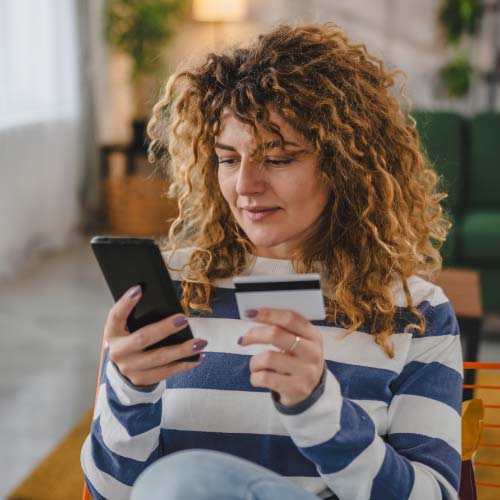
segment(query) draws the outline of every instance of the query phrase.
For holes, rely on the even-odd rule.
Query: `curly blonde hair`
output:
[[[254,245],[238,225],[221,193],[217,178],[218,163],[214,148],[223,110],[229,109],[237,119],[250,126],[256,138],[262,128],[283,141],[278,126],[269,120],[269,108],[277,110],[311,145],[319,159],[320,176],[330,189],[329,200],[312,234],[291,256],[295,272],[321,271],[328,320],[341,325],[349,334],[369,320],[375,341],[392,357],[393,351],[390,337],[393,332],[397,311],[391,286],[400,279],[413,320],[405,330],[425,331],[425,318],[413,305],[407,281],[413,273],[429,277],[441,267],[440,248],[451,225],[443,214],[440,202],[446,195],[437,191],[438,177],[421,150],[414,121],[391,92],[397,72],[386,71],[383,62],[369,53],[364,45],[352,44],[335,24],[278,26],[248,46],[221,53],[209,53],[203,62],[179,71],[169,79],[164,94],[155,106],[148,130],[151,140],[149,152],[151,161],[160,159],[168,172],[171,195],[177,197],[179,212],[169,231],[168,246],[171,250],[192,245],[194,250],[186,267],[182,288],[182,305],[186,311],[210,311],[209,302],[215,280],[239,274],[256,258]],[[398,94],[404,97],[404,82]]]

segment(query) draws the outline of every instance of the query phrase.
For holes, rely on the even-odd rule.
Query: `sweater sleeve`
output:
[[[457,499],[461,458],[462,357],[456,318],[451,306],[447,303],[428,307],[424,313],[427,319],[427,330],[425,335],[414,334],[404,368],[391,385],[393,397],[388,409],[388,428],[386,437],[379,436],[371,417],[355,402],[342,396],[340,386],[334,375],[327,370],[321,394],[311,405],[299,413],[279,411],[283,422],[301,453],[315,464],[319,473],[338,498],[399,500],[406,499]]]
[[[165,382],[145,388],[135,386],[122,376],[116,366],[108,358],[106,353],[103,364],[102,376],[91,431],[83,446],[81,454],[81,463],[87,485],[94,500],[105,499],[120,500],[129,498],[132,485],[140,473],[150,464],[161,456],[160,443],[160,430],[162,418],[162,395],[165,389]]]

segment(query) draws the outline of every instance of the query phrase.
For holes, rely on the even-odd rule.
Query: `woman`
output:
[[[151,153],[168,161],[172,191],[179,199],[179,216],[171,227],[166,258],[196,338],[181,345],[146,352],[142,349],[185,327],[187,319],[180,314],[127,335],[125,319],[140,298],[140,288],[133,289],[113,306],[105,327],[108,356],[93,426],[82,452],[83,469],[94,498],[128,498],[135,483],[132,499],[277,499],[350,498],[415,499],[457,498],[460,464],[461,354],[456,317],[441,290],[422,278],[441,268],[439,250],[449,226],[438,203],[445,196],[436,192],[437,177],[420,152],[417,133],[390,92],[395,77],[361,45],[354,45],[333,25],[278,26],[249,46],[221,54],[210,54],[203,63],[175,74],[170,80],[150,122]],[[244,312],[249,322],[238,317],[232,282],[233,276],[315,271],[321,273],[327,320],[310,322],[292,311],[263,308]],[[178,361],[203,349],[206,354],[197,362]]]

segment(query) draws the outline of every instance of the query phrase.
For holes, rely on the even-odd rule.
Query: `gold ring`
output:
[[[297,336],[296,336],[294,341],[290,348],[288,350],[290,353],[294,351],[294,350],[297,346],[301,340],[301,337]]]

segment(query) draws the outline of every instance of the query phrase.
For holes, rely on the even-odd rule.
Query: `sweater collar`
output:
[[[276,274],[285,274],[294,273],[294,272],[291,260],[283,259],[276,259],[257,256],[254,264],[248,269],[248,273],[257,275]]]

